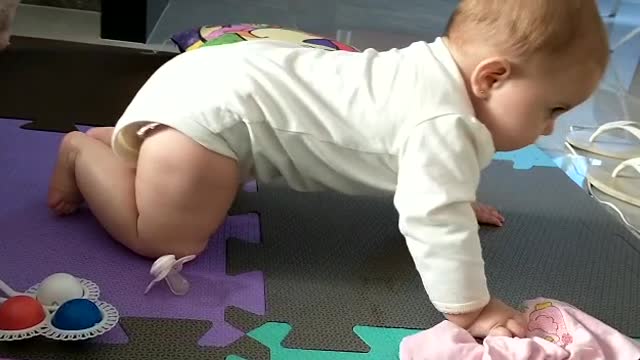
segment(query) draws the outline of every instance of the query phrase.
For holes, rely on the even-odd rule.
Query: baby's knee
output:
[[[97,127],[94,127],[89,129],[84,133],[87,135],[94,138],[98,136],[101,132],[101,128]]]
[[[114,128],[112,127],[95,127],[86,131],[86,135],[92,138],[100,141],[110,146],[111,140],[111,136],[112,138]]]

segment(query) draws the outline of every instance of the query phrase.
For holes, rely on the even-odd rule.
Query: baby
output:
[[[200,253],[224,219],[242,183],[254,178],[263,183],[282,177],[291,188],[301,191],[335,191],[351,194],[393,194],[399,217],[399,226],[431,302],[446,318],[478,337],[491,335],[525,336],[524,320],[519,312],[490,296],[486,281],[474,203],[482,169],[490,164],[495,151],[511,151],[534,143],[539,136],[551,134],[557,117],[586,100],[596,88],[609,61],[608,38],[594,0],[461,0],[442,38],[381,52],[369,49],[359,53],[303,48],[286,42],[263,40],[201,48],[175,57],[155,72],[142,87],[113,128],[94,128],[87,133],[73,132],[63,138],[48,197],[49,206],[58,214],[70,214],[84,201],[113,238],[137,254],[151,258],[173,253],[177,256]],[[504,220],[492,209],[477,208],[479,216],[499,224]]]

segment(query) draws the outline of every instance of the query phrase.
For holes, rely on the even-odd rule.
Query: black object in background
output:
[[[125,41],[141,43],[146,43],[152,30],[157,23],[164,10],[168,4],[170,0],[136,0],[132,1],[116,0],[110,0],[101,2],[101,37],[105,39]]]

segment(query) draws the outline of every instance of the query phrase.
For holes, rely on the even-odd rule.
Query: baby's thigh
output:
[[[174,248],[171,244],[178,242],[185,253],[198,253],[204,249],[210,236],[224,220],[238,190],[238,167],[235,160],[218,154],[204,147],[179,131],[165,127],[153,131],[144,141],[141,147],[138,160],[135,188],[137,205],[139,213],[138,226],[139,240],[143,242],[149,241],[165,243],[168,248]]]

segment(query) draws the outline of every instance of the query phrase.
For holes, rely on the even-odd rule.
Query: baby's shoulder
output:
[[[494,154],[495,150],[491,134],[487,127],[474,116],[470,114],[458,113],[448,113],[418,122],[405,128],[403,142],[405,151],[410,152],[422,153],[426,156],[434,156],[442,158],[451,157],[473,158],[480,162],[482,167],[486,166]]]
[[[419,136],[433,136],[444,137],[453,140],[460,138],[477,137],[490,136],[487,127],[476,117],[472,114],[461,112],[445,112],[432,115],[425,119],[417,119],[412,123],[408,123],[407,130],[407,135],[413,134]]]

